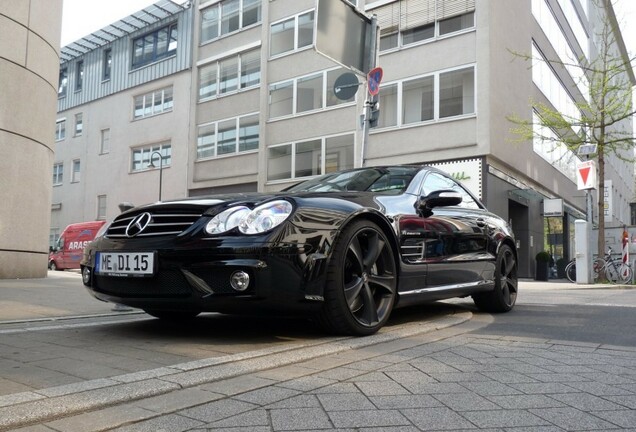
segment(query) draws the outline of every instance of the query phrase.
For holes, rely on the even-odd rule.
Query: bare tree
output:
[[[565,146],[576,154],[582,145],[595,145],[595,152],[588,156],[597,162],[599,185],[598,212],[598,255],[603,257],[605,245],[604,227],[605,223],[605,198],[603,193],[605,185],[605,165],[609,157],[613,155],[622,160],[633,161],[635,143],[633,130],[629,128],[635,112],[632,102],[632,89],[636,81],[631,64],[634,59],[629,57],[622,39],[611,0],[594,0],[600,15],[599,26],[595,31],[594,44],[596,49],[589,60],[585,57],[566,59],[560,58],[546,59],[541,56],[513,53],[533,62],[533,67],[547,63],[554,69],[566,68],[574,78],[578,87],[588,94],[575,103],[576,108],[567,112],[559,111],[552,105],[536,101],[530,101],[535,113],[532,119],[523,118],[514,114],[508,118],[514,125],[511,130],[521,141],[538,139],[546,143]]]

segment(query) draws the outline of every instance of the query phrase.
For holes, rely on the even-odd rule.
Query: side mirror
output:
[[[459,204],[462,202],[462,198],[461,194],[452,190],[440,190],[432,192],[428,196],[423,196],[417,201],[416,207],[419,213],[424,217],[431,216],[433,208],[438,207],[454,206]]]

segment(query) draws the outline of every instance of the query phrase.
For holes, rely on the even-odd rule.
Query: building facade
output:
[[[2,0],[0,4],[0,151],[3,155],[0,159],[0,253],[0,278],[29,278],[46,276],[48,249],[47,235],[49,231],[51,188],[50,171],[54,153],[54,143],[51,134],[51,126],[55,121],[55,110],[62,9],[62,0],[25,0],[17,2]]]
[[[276,191],[319,173],[365,165],[428,163],[450,172],[478,195],[490,210],[511,221],[519,246],[519,276],[534,275],[534,257],[541,250],[550,249],[556,257],[573,257],[573,220],[586,217],[585,195],[576,189],[576,155],[554,144],[515,141],[508,116],[533,117],[531,100],[540,100],[566,112],[587,94],[577,68],[551,68],[544,61],[530,64],[512,52],[557,59],[564,55],[590,59],[594,55],[594,31],[605,11],[613,17],[613,10],[598,10],[587,0],[533,0],[532,2],[504,2],[504,0],[378,0],[349,2],[367,15],[376,14],[380,26],[378,64],[383,68],[378,124],[371,129],[363,151],[364,131],[360,120],[366,98],[363,75],[356,95],[341,100],[334,92],[334,82],[348,70],[315,51],[317,0],[194,0],[180,5],[164,0],[124,20],[135,25],[123,34],[107,28],[66,47],[80,52],[62,60],[60,81],[67,80],[67,94],[59,96],[58,122],[65,122],[73,136],[59,137],[54,178],[51,240],[69,222],[115,217],[122,202],[140,204],[157,200],[161,181],[163,199],[238,191]],[[634,198],[634,167],[613,156],[606,166],[612,207],[606,216],[607,225],[629,223],[629,204]],[[543,206],[545,199],[562,199],[564,214],[547,218]],[[112,62],[109,79],[104,79],[105,64]],[[626,51],[619,36],[616,49]]]

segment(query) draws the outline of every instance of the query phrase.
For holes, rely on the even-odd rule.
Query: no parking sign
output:
[[[368,90],[371,96],[376,96],[379,92],[379,86],[383,76],[383,71],[381,67],[377,67],[373,69],[368,73]]]

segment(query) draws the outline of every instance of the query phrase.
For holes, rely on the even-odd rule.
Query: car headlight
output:
[[[250,211],[249,207],[241,206],[229,208],[218,214],[207,224],[205,229],[208,234],[219,234],[230,230],[238,226],[241,221]]]
[[[259,234],[271,230],[286,220],[293,211],[293,207],[290,202],[282,200],[277,200],[259,206],[251,210],[245,206],[239,206],[231,207],[213,217],[207,224],[205,229],[207,233],[211,235],[220,234],[231,230],[237,227],[240,232],[244,234]]]
[[[274,228],[286,220],[291,214],[293,210],[293,206],[290,202],[283,200],[269,202],[255,208],[241,220],[238,226],[240,231],[244,234],[257,234],[265,232]]]

